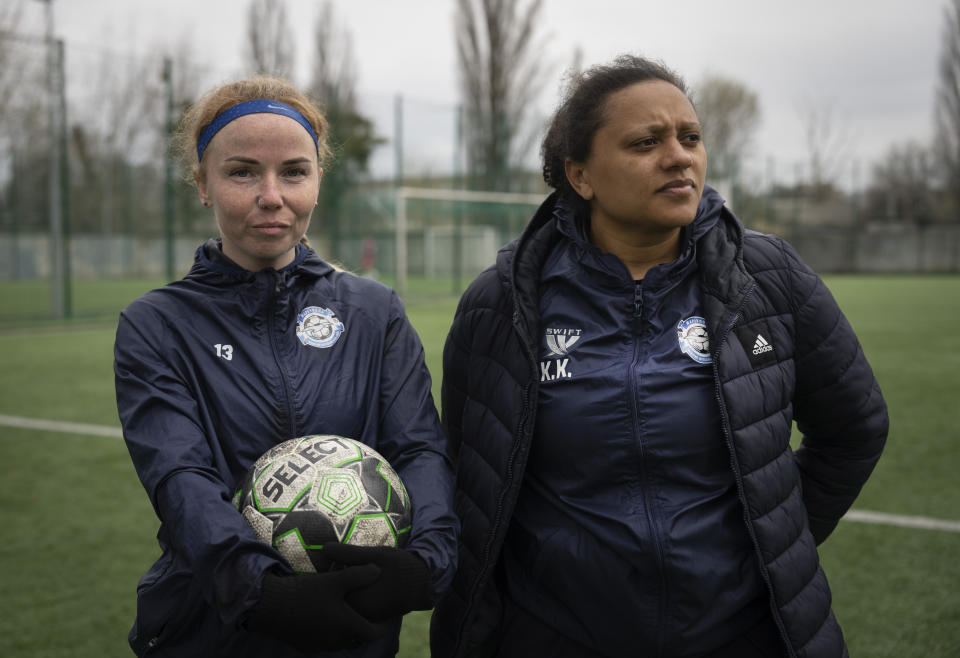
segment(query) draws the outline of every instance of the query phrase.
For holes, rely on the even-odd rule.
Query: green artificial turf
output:
[[[158,525],[121,439],[0,427],[0,504],[5,511],[0,552],[0,657],[9,658],[130,656],[125,638],[135,613],[135,583],[159,553],[154,535]],[[960,277],[837,277],[826,280],[857,332],[888,401],[892,424],[886,452],[854,508],[960,521],[960,431],[957,426],[960,355],[953,347],[960,320]],[[834,595],[834,607],[855,658],[952,658],[960,654],[960,533],[843,522],[820,549]],[[0,285],[0,414],[117,427],[113,388],[112,349],[116,315],[122,306],[157,282],[90,282],[81,293],[86,314],[73,321],[30,320],[46,313],[42,291]],[[410,296],[407,311],[421,337],[438,397],[443,343],[455,308],[456,297],[439,292]],[[406,616],[399,655],[408,658],[427,656],[429,612]]]

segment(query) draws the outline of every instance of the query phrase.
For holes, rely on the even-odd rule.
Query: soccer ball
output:
[[[412,518],[411,501],[397,473],[379,453],[359,441],[332,435],[312,435],[285,441],[268,450],[249,469],[233,499],[234,504],[254,530],[259,539],[274,546],[296,572],[315,572],[326,567],[319,555],[323,545],[333,542],[366,546],[403,546],[409,534]]]

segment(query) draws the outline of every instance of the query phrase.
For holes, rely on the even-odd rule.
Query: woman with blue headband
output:
[[[160,557],[138,584],[137,617],[128,640],[138,656],[330,656],[395,656],[403,613],[430,608],[450,582],[455,564],[458,523],[452,511],[453,478],[419,340],[395,292],[383,285],[336,269],[310,249],[306,236],[329,154],[327,123],[317,106],[287,82],[271,78],[254,78],[214,88],[184,115],[176,140],[203,205],[212,209],[220,234],[200,246],[188,276],[136,299],[121,315],[114,348],[118,410],[131,458],[159,519]],[[272,547],[260,541],[231,501],[238,483],[256,458],[281,441],[310,434],[333,434],[357,439],[379,451],[399,473],[414,505],[411,535],[404,548],[325,547],[323,551],[339,568],[320,573],[295,573]],[[319,316],[334,330],[320,335],[309,329]]]

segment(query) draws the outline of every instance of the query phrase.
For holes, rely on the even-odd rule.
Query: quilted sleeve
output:
[[[790,271],[791,298],[796,324],[796,394],[794,400],[794,415],[803,440],[795,456],[801,473],[803,495],[811,531],[818,544],[825,540],[852,504],[878,461],[886,440],[889,423],[886,405],[878,383],[852,328],[822,280],[804,264],[790,246],[783,245]]]
[[[447,452],[456,463],[458,458],[462,435],[462,427],[463,409],[466,398],[467,382],[466,368],[469,361],[465,345],[469,345],[471,341],[468,335],[469,327],[462,312],[464,302],[461,301],[444,345],[443,356],[443,374],[441,392],[442,421],[447,439]]]

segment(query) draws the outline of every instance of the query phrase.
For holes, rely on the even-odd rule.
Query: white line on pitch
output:
[[[864,510],[851,510],[842,518],[848,521],[904,527],[936,530],[960,533],[960,521],[951,521],[919,516],[896,515]],[[122,430],[117,427],[36,419],[4,415],[0,414],[0,426],[4,426],[45,431],[122,438]]]
[[[44,431],[122,438],[122,430],[118,427],[45,420],[3,415],[0,415],[0,425],[11,427]]]
[[[842,519],[850,521],[875,524],[891,525],[902,527],[927,529],[954,532],[960,532],[960,522],[936,519],[927,517],[915,516],[896,515],[864,510],[850,510]]]

